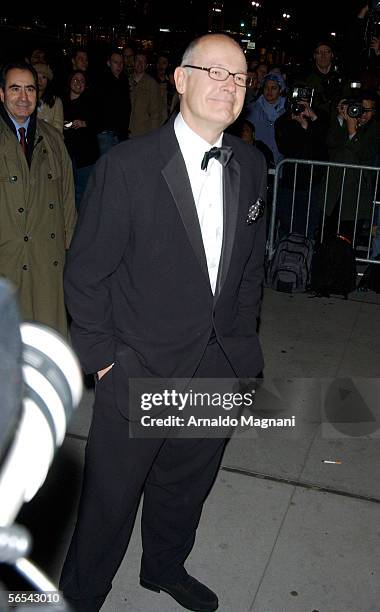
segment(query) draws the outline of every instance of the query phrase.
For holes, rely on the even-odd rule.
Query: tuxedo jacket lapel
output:
[[[191,245],[196,255],[202,270],[209,284],[209,277],[206,258],[199,221],[193,196],[190,181],[186,170],[186,166],[173,130],[172,121],[165,126],[166,129],[162,130],[162,151],[165,151],[166,163],[162,170],[163,175],[177,207],[188,236]],[[172,135],[167,128],[171,128]],[[170,151],[171,155],[167,156]]]
[[[227,275],[230,264],[235,237],[238,212],[240,188],[240,164],[233,156],[230,161],[224,169],[223,174],[223,217],[224,221],[223,226],[223,240],[222,249],[215,294],[215,300],[217,299],[221,291]]]
[[[161,132],[161,149],[165,162],[162,172],[177,207],[188,236],[191,245],[196,255],[202,270],[209,284],[209,277],[205,252],[200,226],[189,178],[186,170],[186,166],[177,141],[172,120],[165,125]],[[218,298],[226,278],[230,264],[235,237],[240,195],[240,164],[233,155],[223,172],[223,243],[214,300]],[[227,138],[223,138],[223,144],[228,144]]]

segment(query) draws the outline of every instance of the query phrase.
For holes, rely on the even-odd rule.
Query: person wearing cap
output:
[[[282,94],[285,89],[285,83],[282,75],[275,73],[268,73],[263,80],[263,94],[254,102],[248,105],[245,118],[252,122],[255,128],[256,138],[266,144],[273,153],[275,164],[279,163],[283,157],[279,151],[276,143],[274,126],[276,119],[285,112],[285,98]]]
[[[37,109],[39,118],[63,133],[63,107],[61,99],[53,93],[52,81],[53,79],[53,72],[49,65],[42,63],[37,63],[33,65],[37,72],[38,78],[38,104]]]
[[[338,102],[343,96],[344,78],[334,68],[333,64],[334,54],[330,41],[319,41],[315,47],[313,55],[314,63],[313,69],[306,77],[303,84],[314,90],[313,101],[313,109],[319,117],[321,121],[325,121],[327,127],[335,111]]]

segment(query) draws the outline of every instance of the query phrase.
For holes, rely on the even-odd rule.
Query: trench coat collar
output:
[[[27,151],[26,156],[29,167],[30,167],[34,148],[35,140],[37,125],[37,110],[35,110],[30,117],[27,133]],[[13,134],[18,139],[15,126],[4,107],[3,103],[0,103],[0,115]]]

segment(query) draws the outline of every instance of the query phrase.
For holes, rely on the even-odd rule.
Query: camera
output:
[[[350,98],[342,100],[341,104],[346,107],[347,115],[351,118],[360,118],[363,114],[363,104],[358,98],[360,94],[361,82],[357,81],[352,81],[350,84]]]
[[[304,111],[306,107],[305,103],[299,100],[293,100],[290,105],[290,109],[291,113],[295,115],[299,115]]]
[[[308,87],[296,87],[291,91],[290,98],[290,110],[292,114],[296,115],[300,115],[304,111],[306,107],[305,102],[311,106],[312,104],[314,90]]]
[[[0,422],[0,564],[13,568],[32,588],[31,599],[15,598],[6,600],[4,586],[0,582],[0,611],[9,610],[8,604],[27,602],[28,607],[22,605],[16,609],[20,612],[30,608],[28,602],[37,602],[36,607],[41,603],[46,612],[69,612],[70,608],[60,598],[56,587],[42,571],[27,558],[31,545],[31,539],[27,530],[14,522],[23,503],[31,500],[44,482],[56,449],[62,444],[70,417],[80,402],[82,390],[82,373],[76,357],[64,339],[51,329],[38,323],[21,323],[16,300],[16,291],[8,281],[0,278],[0,379],[1,399]],[[0,581],[4,580],[4,572],[1,566]]]
[[[347,115],[352,118],[360,118],[363,114],[363,105],[362,103],[355,100],[348,100],[344,102],[347,107]]]

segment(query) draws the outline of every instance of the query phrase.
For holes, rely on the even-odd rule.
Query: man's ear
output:
[[[185,90],[186,84],[187,74],[186,70],[182,67],[177,67],[175,70],[174,74],[174,78],[176,86],[177,91],[179,94],[183,94]]]
[[[4,102],[4,91],[2,87],[0,87],[0,99],[3,104]]]

